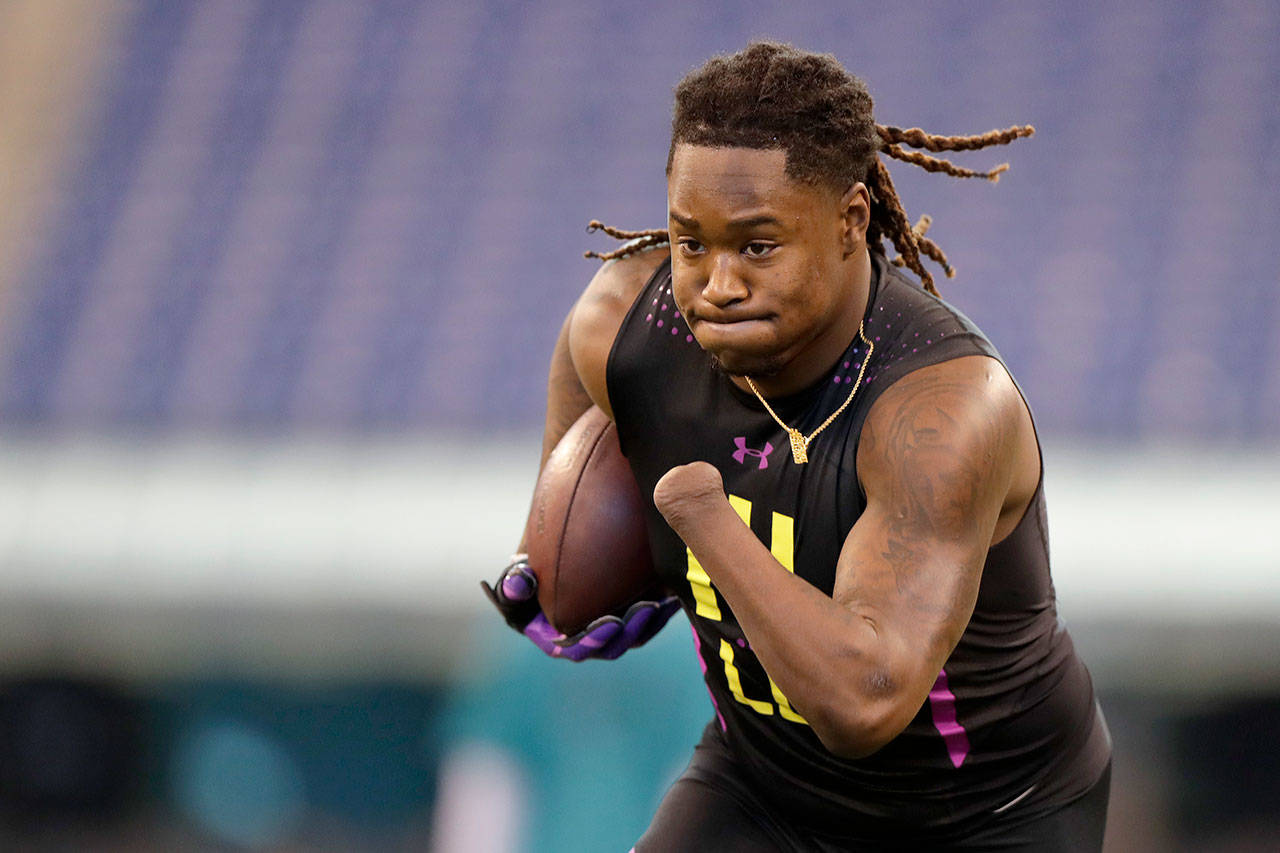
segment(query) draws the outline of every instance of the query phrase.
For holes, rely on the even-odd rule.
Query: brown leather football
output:
[[[524,538],[530,566],[538,579],[538,600],[546,617],[560,632],[574,634],[598,617],[620,611],[656,584],[645,521],[645,502],[619,444],[614,423],[594,405],[568,430],[549,456],[537,482]]]

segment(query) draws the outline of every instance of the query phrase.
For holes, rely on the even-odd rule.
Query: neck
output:
[[[840,358],[856,336],[865,314],[870,293],[872,264],[868,251],[863,248],[845,260],[839,272],[846,280],[843,299],[838,303],[831,321],[823,326],[807,344],[778,371],[766,376],[751,376],[759,393],[767,397],[784,396],[798,392],[810,386],[830,370]],[[745,376],[732,376],[731,380],[742,390],[751,393]]]

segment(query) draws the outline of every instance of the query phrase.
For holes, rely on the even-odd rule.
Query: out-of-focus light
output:
[[[273,739],[243,722],[225,719],[208,719],[194,722],[185,736],[180,739],[172,760],[172,795],[179,810],[205,831],[226,842],[251,848],[261,848],[283,842],[301,821],[305,804],[302,774],[292,758]]]

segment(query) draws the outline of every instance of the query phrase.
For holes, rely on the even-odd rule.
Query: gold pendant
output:
[[[863,375],[875,349],[874,344],[865,337],[863,326],[860,324],[857,335],[866,346],[866,353],[860,365],[857,380],[842,404],[806,438],[797,430],[788,426],[776,413],[762,394],[750,376],[744,376],[745,382],[752,392],[775,422],[788,434],[794,462],[798,464],[808,463],[807,446],[816,436],[824,430],[849,406],[863,381]]]
[[[787,428],[794,462],[797,464],[802,464],[807,463],[807,441],[803,435],[797,430],[792,428]]]

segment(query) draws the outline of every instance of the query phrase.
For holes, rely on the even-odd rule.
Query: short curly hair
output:
[[[893,263],[913,269],[929,292],[937,293],[932,277],[922,264],[921,253],[940,263],[949,278],[955,273],[942,250],[924,235],[932,220],[923,215],[913,228],[907,218],[879,153],[937,172],[996,181],[1007,163],[983,173],[960,167],[944,159],[902,148],[902,144],[931,151],[971,150],[1008,142],[1035,133],[1029,124],[972,136],[942,136],[875,123],[872,99],[863,81],[848,72],[833,55],[805,52],[787,44],[759,40],[736,54],[716,56],[684,77],[676,88],[667,172],[678,144],[785,150],[787,175],[796,180],[842,192],[858,181],[867,185],[872,204],[867,240],[870,250],[883,254],[883,240],[888,239],[900,253]],[[586,253],[589,257],[616,258],[669,241],[666,230],[626,231],[610,228],[593,220],[589,227],[632,241],[614,252]]]
[[[873,119],[873,101],[863,81],[847,72],[833,55],[806,53],[786,44],[755,42],[736,55],[716,56],[681,80],[676,89],[667,170],[669,175],[675,150],[679,144],[714,147],[779,148],[786,152],[786,173],[795,180],[825,185],[839,193],[858,181],[865,182],[882,144]]]

